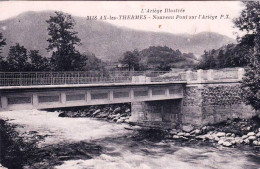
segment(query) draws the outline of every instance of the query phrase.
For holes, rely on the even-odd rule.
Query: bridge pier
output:
[[[2,97],[0,98],[1,100],[1,109],[6,109],[8,105],[8,102],[7,97]]]
[[[141,125],[153,127],[173,128],[177,128],[181,127],[181,111],[182,103],[181,99],[174,99],[170,100],[159,100],[153,101],[133,102],[131,104],[132,114],[130,119],[131,121]]]
[[[33,107],[36,108],[37,108],[39,103],[38,96],[37,94],[33,94]]]

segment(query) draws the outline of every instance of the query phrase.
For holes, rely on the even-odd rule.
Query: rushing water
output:
[[[40,146],[51,144],[65,143],[63,142],[73,143],[82,141],[95,144],[102,147],[102,153],[90,159],[80,159],[64,161],[62,165],[56,166],[57,169],[132,169],[168,169],[183,168],[187,169],[200,168],[242,169],[260,168],[260,154],[252,149],[243,150],[236,148],[232,148],[214,147],[210,145],[192,144],[183,143],[165,139],[161,140],[156,133],[132,130],[128,130],[129,126],[126,124],[116,124],[88,118],[59,118],[57,112],[51,112],[31,110],[32,111],[17,111],[1,112],[0,118],[5,119],[12,119],[9,123],[18,124],[22,126],[16,129],[21,133],[25,133],[29,131],[37,131],[39,134],[47,136]]]

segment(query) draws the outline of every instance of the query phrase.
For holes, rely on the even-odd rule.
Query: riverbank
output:
[[[250,119],[236,119],[224,121],[217,124],[204,126],[195,130],[193,127],[186,127],[182,130],[167,130],[168,134],[167,139],[171,139],[185,141],[195,140],[197,141],[208,142],[214,144],[221,145],[227,147],[238,147],[243,145],[254,146],[259,149],[260,145],[260,116],[256,116]],[[93,106],[70,109],[61,110],[59,117],[74,117],[72,118],[81,117],[89,117],[96,118],[118,123],[130,123],[129,119],[131,115],[131,105],[128,103],[124,104],[120,104],[97,106]]]
[[[211,143],[215,145],[221,145],[227,147],[240,147],[245,145],[249,146],[253,146],[257,149],[260,149],[260,120],[259,116],[256,116],[250,119],[236,119],[224,121],[220,123],[212,125],[208,125],[197,129],[182,131],[178,131],[174,130],[170,131],[170,136],[172,139],[179,140],[187,141],[188,140],[198,140],[203,142],[207,142]]]

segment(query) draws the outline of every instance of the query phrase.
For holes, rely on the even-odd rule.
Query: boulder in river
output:
[[[173,139],[179,139],[181,137],[177,135],[175,135],[174,134]]]
[[[195,128],[191,125],[186,125],[188,126],[183,126],[183,131],[188,132],[190,132]]]
[[[224,141],[222,145],[226,147],[228,147],[232,146],[232,143],[228,141]]]
[[[97,109],[93,114],[93,116],[95,116],[102,111],[99,109]]]
[[[222,145],[224,142],[224,140],[219,140],[218,143],[220,145]]]
[[[219,132],[215,135],[218,137],[224,137],[226,134],[223,132]]]
[[[254,132],[250,132],[246,135],[249,136],[255,136],[255,133]]]
[[[250,136],[249,135],[248,140],[253,141],[251,140],[256,140],[256,136]]]
[[[249,137],[247,136],[249,135],[243,135],[242,138],[243,140]]]
[[[120,106],[119,108],[118,106],[113,112],[113,114],[119,113],[121,110]]]

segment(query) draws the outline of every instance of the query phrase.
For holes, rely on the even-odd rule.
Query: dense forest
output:
[[[249,62],[249,58],[252,53],[254,46],[254,41],[255,35],[253,34],[248,34],[239,39],[238,44],[229,44],[222,47],[218,49],[208,50],[210,51],[205,51],[203,55],[202,54],[201,59],[197,67],[199,69],[214,69],[232,67],[242,67],[247,66]]]

